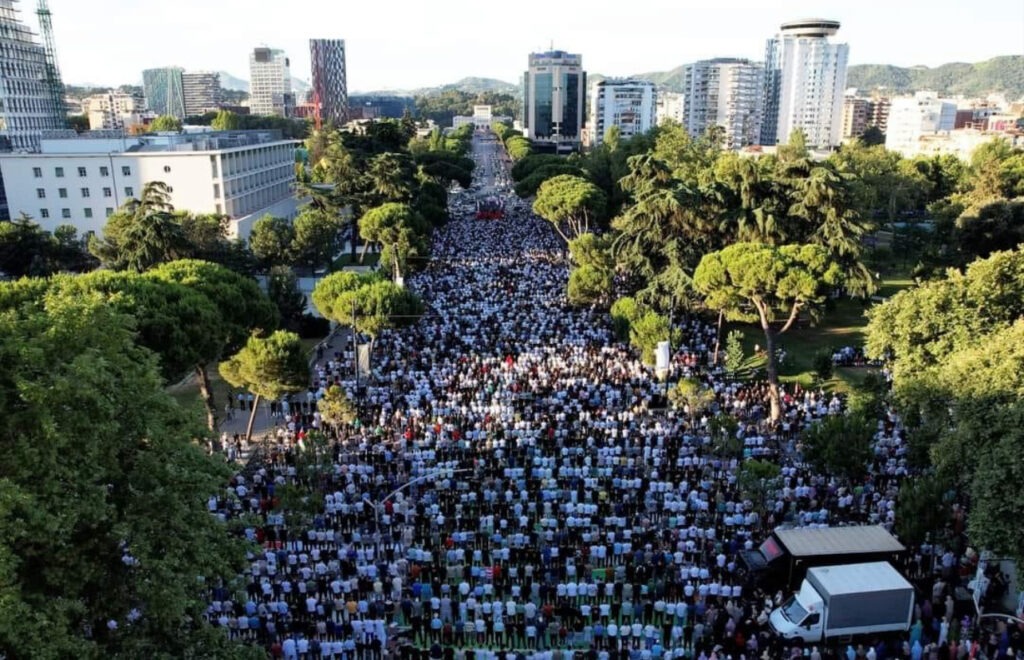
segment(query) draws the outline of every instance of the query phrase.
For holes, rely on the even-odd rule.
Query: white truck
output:
[[[770,614],[770,625],[777,634],[784,638],[805,643],[819,642],[830,639],[883,633],[906,632],[912,623],[914,600],[914,587],[887,562],[864,563],[810,568],[798,591]]]

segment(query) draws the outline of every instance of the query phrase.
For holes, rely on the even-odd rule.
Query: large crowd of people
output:
[[[954,615],[949,595],[966,568],[929,547],[913,566],[928,585],[909,638],[874,640],[836,649],[785,645],[768,632],[767,618],[784,594],[763,592],[746,578],[738,553],[756,546],[777,525],[893,524],[898,484],[907,470],[902,430],[894,415],[879,421],[872,472],[856,484],[814,473],[799,460],[799,431],[817,419],[842,411],[843,401],[830,394],[787,386],[782,423],[769,423],[766,386],[755,382],[732,382],[708,366],[716,329],[696,318],[682,321],[683,344],[674,348],[670,378],[695,377],[716,394],[710,409],[693,413],[665,408],[664,386],[631,348],[614,340],[606,313],[567,306],[564,294],[568,272],[567,253],[550,226],[514,199],[501,220],[454,219],[435,233],[430,264],[406,282],[427,302],[428,312],[413,327],[383,333],[374,344],[373,378],[357,380],[341,339],[317,364],[309,394],[279,408],[279,430],[208,506],[213,514],[242,521],[254,546],[242,591],[213,588],[208,617],[235,639],[251,640],[281,658],[455,658],[461,660],[620,658],[645,660],[808,657],[897,658],[1011,657],[1002,638],[971,640],[969,623]],[[342,387],[360,411],[360,421],[316,448],[309,434],[324,427],[315,403],[332,384]],[[736,480],[741,463],[755,457],[781,466],[781,477],[758,503],[747,497]],[[718,412],[735,418],[735,430],[721,431],[713,421]],[[737,450],[724,453],[712,435],[727,432]]]

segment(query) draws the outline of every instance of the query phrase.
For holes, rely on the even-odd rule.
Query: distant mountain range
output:
[[[877,89],[899,93],[905,93],[922,90],[934,90],[940,94],[971,97],[984,96],[991,93],[1004,93],[1009,99],[1014,100],[1024,97],[1024,55],[996,57],[979,63],[947,63],[935,68],[921,67],[904,68],[887,65],[861,65],[849,67],[847,85],[866,92]]]
[[[356,91],[349,94],[357,96],[416,96],[438,94],[448,91],[456,90],[472,94],[478,94],[487,92],[517,95],[521,92],[518,84],[491,78],[475,77],[467,77],[453,83],[437,86],[412,89],[388,89],[368,91]]]

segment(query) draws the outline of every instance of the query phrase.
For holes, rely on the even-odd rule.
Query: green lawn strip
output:
[[[374,252],[368,252],[360,262],[361,250],[356,253],[354,260],[351,254],[347,253],[342,255],[335,260],[333,269],[338,270],[348,266],[363,266],[370,267],[375,266],[379,263],[380,253]]]

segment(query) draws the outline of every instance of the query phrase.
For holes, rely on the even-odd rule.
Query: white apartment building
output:
[[[143,123],[143,118],[146,108],[144,98],[112,90],[104,94],[98,94],[90,96],[83,100],[83,113],[88,117],[91,130],[105,130],[124,129],[134,125]]]
[[[719,126],[723,132],[723,147],[734,150],[759,143],[763,119],[764,65],[744,59],[720,58],[700,61],[685,66],[683,76],[683,124],[691,137],[697,138],[705,134],[710,127]]]
[[[250,55],[250,80],[249,105],[252,115],[265,115],[290,116],[295,105],[295,98],[291,88],[290,62],[284,51],[265,47],[257,47]]]
[[[953,130],[956,122],[957,106],[954,101],[941,99],[933,92],[924,91],[907,98],[895,98],[891,100],[887,127],[885,147],[889,150],[896,151],[909,158],[920,153],[922,138]]]
[[[618,127],[621,139],[625,140],[647,132],[656,125],[656,99],[655,86],[652,82],[629,79],[609,79],[596,82],[591,86],[589,131],[591,146],[596,147],[603,143],[606,131],[613,127]]]
[[[102,231],[107,217],[126,201],[139,196],[145,183],[159,181],[169,185],[172,206],[180,210],[227,215],[232,221],[232,234],[246,239],[255,220],[267,212],[286,217],[294,215],[298,202],[293,198],[295,141],[282,139],[280,131],[218,131],[189,134],[151,134],[127,137],[122,131],[100,131],[77,135],[72,131],[54,131],[43,135],[40,154],[14,153],[0,154],[0,170],[6,187],[11,217],[23,212],[33,217],[44,229],[51,230],[62,224],[73,224],[81,234]]]
[[[835,146],[841,143],[844,96],[847,73],[848,45],[830,42],[840,27],[840,22],[822,19],[807,19],[783,24],[778,35],[767,42],[765,81],[765,115],[761,133],[761,144],[770,145],[787,143],[792,133],[799,129],[805,133],[808,146],[826,148]]]
[[[682,124],[684,120],[683,114],[684,108],[684,95],[676,92],[669,92],[660,90],[656,92],[655,113],[656,122],[659,126],[669,120]]]

